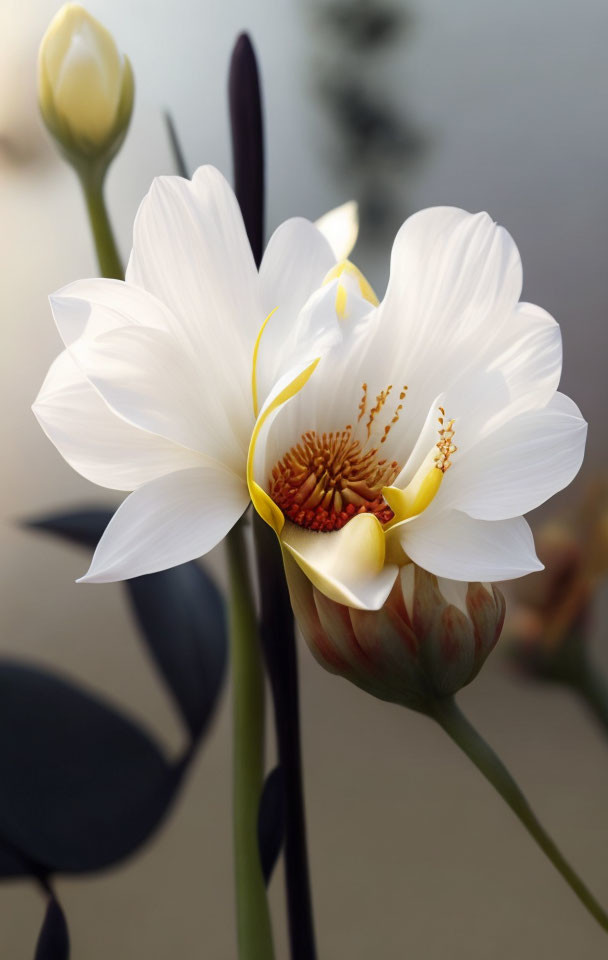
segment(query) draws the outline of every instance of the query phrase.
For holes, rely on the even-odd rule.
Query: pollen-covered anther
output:
[[[359,440],[353,437],[351,428],[347,427],[342,431],[318,434],[314,430],[303,434],[299,442],[286,453],[272,470],[269,486],[270,496],[286,517],[299,526],[316,531],[327,532],[340,529],[356,514],[373,513],[383,525],[392,519],[393,513],[382,496],[382,488],[391,484],[399,471],[398,462],[378,458],[378,450],[363,448]]]
[[[368,386],[365,381],[362,385],[362,396],[358,408],[359,412],[358,417],[358,422],[362,419],[365,414],[367,407],[367,396]]]
[[[389,384],[385,390],[381,390],[376,397],[376,402],[375,406],[371,408],[366,426],[368,439],[370,439],[372,427],[376,418],[384,406],[393,388],[392,384]]]
[[[433,459],[436,467],[444,473],[451,467],[451,455],[458,449],[453,443],[454,432],[454,418],[445,423],[445,411],[442,407],[438,407],[441,415],[438,419],[439,427],[438,433],[440,438],[436,445],[437,451]]]
[[[393,415],[389,423],[384,427],[384,431],[380,441],[381,443],[385,443],[392,428],[399,420],[401,410],[403,409],[403,403],[399,402],[395,408]],[[399,395],[399,401],[404,401],[408,389],[407,385],[404,385]]]

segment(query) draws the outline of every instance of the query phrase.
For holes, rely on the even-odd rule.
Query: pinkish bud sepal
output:
[[[287,558],[286,569],[294,613],[307,643],[316,659],[329,671],[340,675],[377,697],[426,712],[431,702],[454,694],[473,679],[500,636],[505,614],[504,597],[494,586],[477,583],[467,584],[441,580],[413,564],[404,566],[385,605],[378,611],[357,610],[332,601],[315,588],[298,567]]]

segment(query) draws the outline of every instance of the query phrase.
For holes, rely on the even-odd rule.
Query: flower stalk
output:
[[[608,933],[608,915],[566,860],[537,818],[521,790],[500,759],[459,709],[452,697],[433,701],[427,710],[452,740],[469,758],[505,801],[580,901],[603,929]]]
[[[124,270],[121,262],[105,202],[103,187],[105,176],[105,168],[100,170],[84,164],[77,171],[84,195],[101,275],[106,278],[124,279]]]
[[[230,584],[230,640],[233,696],[233,826],[239,960],[272,960],[274,953],[269,911],[259,852],[257,827],[259,806],[264,780],[264,675],[255,608],[248,567],[244,531],[244,521],[240,520],[233,528],[227,538]]]
[[[77,3],[66,3],[52,20],[41,42],[38,59],[38,99],[42,118],[61,155],[74,169],[82,185],[102,276],[123,280],[123,271],[105,206],[103,195],[103,183],[110,164],[121,148],[129,127],[134,101],[134,79],[129,59],[119,51],[113,37],[105,27]]]

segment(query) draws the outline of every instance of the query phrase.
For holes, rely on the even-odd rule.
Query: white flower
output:
[[[306,343],[329,324],[322,312],[335,312],[336,281],[308,300],[337,261],[328,242],[314,225],[303,219],[291,219],[276,229],[257,273],[236,199],[222,176],[212,167],[199,168],[191,182],[177,177],[159,177],[142,203],[134,226],[134,243],[125,282],[97,279],[74,282],[51,297],[53,313],[66,348],[52,365],[33,408],[40,424],[67,461],[84,477],[103,486],[132,492],[119,508],[101,540],[85,580],[112,581],[157,571],[203,555],[224,537],[249,504],[245,465],[256,416],[277,378],[306,352]],[[265,356],[258,358],[259,334],[272,311],[272,330],[265,333]],[[293,357],[293,340],[284,331],[296,336],[299,354]]]
[[[472,215],[454,208],[433,208],[411,217],[399,231],[393,248],[389,284],[383,301],[376,307],[373,292],[351,264],[337,268],[336,315],[326,311],[317,359],[298,380],[283,379],[269,397],[257,421],[250,450],[249,483],[255,507],[280,536],[283,546],[322,594],[349,607],[379,609],[389,595],[399,568],[410,559],[436,576],[463,581],[501,581],[540,569],[529,527],[522,516],[572,481],[582,462],[587,427],[575,403],[557,391],[561,370],[561,338],[557,323],[539,307],[519,302],[522,283],[521,260],[512,238],[485,214]]]
[[[38,92],[42,115],[51,132],[67,150],[94,155],[116,146],[116,141],[122,139],[130,118],[133,101],[133,77],[128,59],[118,51],[114,39],[107,29],[78,4],[68,3],[63,6],[52,20],[41,42],[38,61]]]

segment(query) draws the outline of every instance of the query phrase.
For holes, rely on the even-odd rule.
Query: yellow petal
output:
[[[328,284],[344,275],[351,277],[357,281],[360,293],[362,297],[374,306],[378,306],[379,301],[373,289],[366,278],[356,266],[348,260],[344,260],[337,263],[327,274],[324,279],[323,283]],[[337,304],[338,314],[340,312]]]
[[[383,488],[382,495],[395,515],[388,526],[391,526],[422,513],[430,504],[439,490],[444,474],[440,469],[433,465],[430,469],[424,466],[424,472],[419,476],[420,470],[415,476],[408,486],[403,490],[393,486]]]
[[[336,602],[360,609],[379,609],[387,598],[397,573],[397,566],[385,566],[385,538],[383,529],[376,517],[371,514],[360,514],[348,522],[340,530],[329,533],[321,533],[305,529],[290,523],[285,524],[281,537],[282,545],[291,555],[316,588],[327,597]]]
[[[249,491],[252,502],[255,509],[262,519],[279,535],[283,528],[285,522],[283,513],[270,497],[257,482],[252,480],[249,484]]]
[[[278,308],[278,306],[270,312],[262,324],[256,339],[253,352],[252,365],[252,396],[254,415],[256,418],[259,412],[257,386],[257,363],[260,345],[262,336],[269,321]]]
[[[357,240],[359,227],[358,206],[355,201],[350,201],[329,211],[317,220],[315,224],[329,243],[337,260],[345,260],[351,253]]]
[[[274,529],[277,534],[281,532],[284,522],[283,514],[273,501],[254,479],[253,468],[256,447],[261,431],[269,416],[300,391],[312,375],[320,359],[316,358],[287,383],[284,387],[280,388],[274,397],[270,397],[255,423],[250,442],[247,461],[247,480],[249,492],[255,508],[262,518]]]

